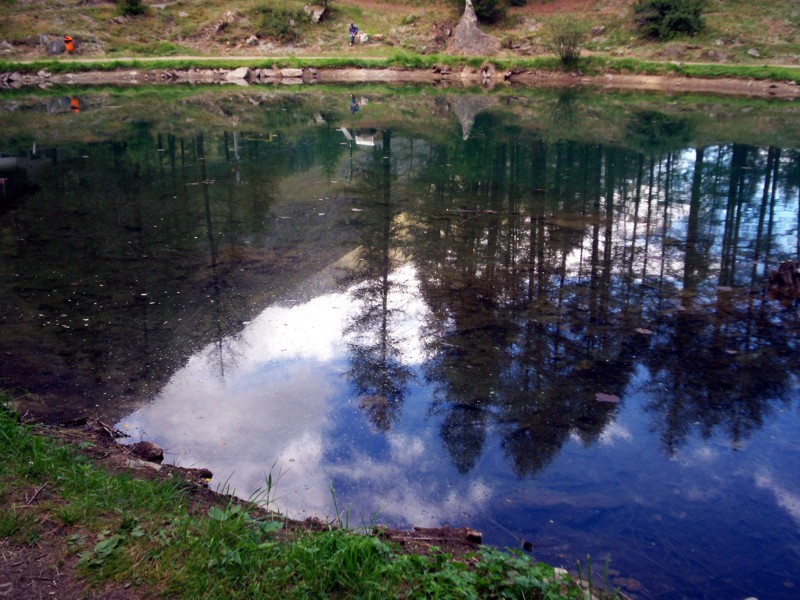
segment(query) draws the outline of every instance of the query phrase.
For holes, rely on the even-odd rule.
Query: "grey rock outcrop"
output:
[[[491,36],[484,33],[477,27],[477,17],[471,0],[466,0],[465,10],[455,30],[453,41],[451,45],[451,49],[464,54],[477,55],[494,55],[500,50],[500,42]]]

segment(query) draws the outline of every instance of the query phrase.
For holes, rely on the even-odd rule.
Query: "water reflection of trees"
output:
[[[15,266],[21,276],[2,290],[3,320],[11,307],[17,307],[13,327],[5,328],[3,341],[14,349],[13,360],[4,361],[1,375],[42,396],[48,407],[39,407],[43,415],[94,409],[98,397],[139,398],[158,388],[192,354],[212,343],[214,367],[221,375],[234,359],[229,341],[264,305],[253,301],[253,293],[275,296],[263,282],[276,281],[271,275],[296,262],[269,212],[278,178],[315,165],[316,140],[332,147],[332,136],[311,129],[294,144],[267,141],[263,136],[243,136],[236,132],[182,137],[153,131],[146,123],[136,122],[114,141],[86,141],[67,148],[39,149],[52,159],[35,173],[41,190],[15,212],[16,240],[2,239],[2,258]]]
[[[670,453],[696,427],[704,436],[719,430],[736,443],[758,428],[796,379],[796,311],[785,312],[760,293],[765,272],[786,250],[786,237],[776,239],[779,199],[797,191],[796,161],[781,160],[781,151],[734,145],[683,151],[689,129],[648,114],[637,130],[643,151],[566,142],[547,144],[480,114],[468,141],[458,139],[434,148],[418,181],[417,219],[411,235],[424,297],[430,308],[430,357],[424,373],[434,385],[433,410],[443,415],[441,436],[456,466],[463,472],[472,469],[485,444],[488,428],[496,425],[516,472],[530,475],[545,466],[572,435],[589,445],[601,434],[615,408],[595,401],[596,392],[623,396],[641,367],[650,372],[648,405]],[[790,208],[789,239],[796,234],[796,208]],[[681,143],[664,146],[664,136]]]
[[[353,293],[360,308],[348,329],[350,356],[350,367],[348,374],[356,390],[361,408],[365,410],[376,428],[387,431],[399,415],[411,371],[402,361],[402,341],[393,325],[398,307],[390,305],[390,298],[397,294],[402,283],[391,279],[392,271],[400,265],[403,253],[399,216],[400,204],[392,196],[392,131],[382,131],[380,143],[373,148],[366,163],[361,167],[357,176],[360,184],[356,192],[363,200],[361,208],[362,216],[357,222],[361,244],[360,261],[351,276],[360,282]]]
[[[436,132],[412,138],[386,130],[373,150],[358,150],[352,191],[362,212],[351,214],[362,255],[355,273],[359,311],[350,329],[350,376],[363,406],[377,428],[387,430],[396,421],[410,382],[394,299],[402,284],[393,275],[403,261],[413,257],[429,316],[424,374],[434,389],[431,410],[441,416],[441,439],[460,472],[473,469],[494,428],[517,474],[531,474],[548,464],[569,438],[592,444],[614,416],[615,405],[596,402],[597,392],[620,396],[642,381],[649,383],[647,407],[670,453],[692,433],[722,433],[738,444],[781,404],[797,377],[797,309],[780,305],[760,292],[769,268],[800,248],[797,230],[800,165],[797,151],[727,143],[689,150],[694,130],[688,121],[646,111],[631,119],[626,147],[570,141],[549,142],[500,116],[503,108],[492,104],[489,111],[468,116],[472,127],[466,140],[455,122],[450,136]],[[191,354],[213,341],[220,373],[232,358],[225,341],[264,306],[252,300],[253,290],[274,300],[263,288],[273,275],[297,277],[292,249],[301,231],[314,227],[308,220],[280,221],[281,232],[269,212],[278,179],[317,166],[329,177],[342,157],[341,134],[327,125],[306,128],[281,145],[256,135],[176,136],[133,124],[125,140],[81,143],[38,181],[43,190],[14,224],[14,240],[6,238],[2,253],[24,276],[14,290],[16,306],[55,325],[39,338],[50,353],[62,357],[70,377],[114,382],[106,387],[135,395],[164,380]],[[573,122],[573,101],[565,96],[553,109],[564,124]],[[50,217],[43,229],[32,226],[38,210]],[[79,263],[61,260],[75,255],[95,257]],[[7,368],[16,370],[22,360],[15,355]],[[41,269],[42,264],[59,264],[58,272]],[[19,326],[18,340],[30,334]]]

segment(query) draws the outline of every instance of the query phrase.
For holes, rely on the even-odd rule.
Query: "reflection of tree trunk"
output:
[[[593,325],[601,324],[600,308],[602,297],[601,283],[602,277],[599,272],[600,262],[600,252],[599,248],[601,223],[599,218],[600,198],[602,191],[602,148],[598,147],[591,165],[593,178],[593,184],[591,193],[592,199],[592,238],[590,268],[589,322]],[[594,335],[587,336],[588,348],[593,348]]]
[[[636,177],[634,204],[634,221],[630,244],[631,249],[628,273],[629,280],[632,281],[634,276],[634,265],[636,252],[637,236],[637,230],[639,222],[639,212],[641,199],[641,195],[644,173],[644,155],[639,154],[638,158],[637,179]]]
[[[780,163],[780,149],[775,149],[774,175],[772,179],[772,184],[770,193],[769,214],[766,245],[764,260],[764,276],[766,276],[770,269],[769,262],[771,254],[773,236],[774,218],[774,212],[775,206],[778,168]]]
[[[221,297],[218,273],[218,257],[215,237],[214,235],[209,186],[204,149],[203,134],[197,134],[196,139],[197,156],[200,169],[200,184],[203,194],[206,225],[206,230],[211,262],[211,284],[210,289],[213,301],[216,331],[214,340],[217,354],[219,374],[223,379],[225,375],[225,369],[223,351],[223,342],[225,334],[222,322],[221,307]]]
[[[645,231],[645,237],[644,258],[642,272],[642,281],[645,282],[647,275],[647,258],[649,250],[650,235],[651,231],[652,203],[654,194],[655,178],[655,159],[652,155],[650,158],[648,191],[647,206],[647,213]],[[641,293],[643,294],[645,289],[644,286],[641,286]]]
[[[734,144],[730,170],[724,234],[723,233],[721,263],[719,279],[719,285],[733,285],[735,276],[735,265],[738,242],[738,230],[740,223],[744,181],[743,171],[747,161],[748,153],[748,147],[738,144]]]
[[[773,164],[776,158],[775,153],[776,149],[771,146],[768,150],[767,163],[765,171],[764,182],[761,203],[759,210],[759,214],[754,249],[753,264],[751,272],[751,289],[757,285],[756,280],[759,260],[760,260],[763,241],[763,231],[765,222],[765,218],[769,201]]]
[[[391,131],[385,130],[382,135],[383,141],[382,176],[382,193],[383,205],[382,234],[381,277],[382,284],[381,293],[382,318],[381,323],[381,362],[383,368],[388,368],[389,341],[388,320],[389,275],[390,269],[390,247],[392,212],[391,207]]]
[[[684,261],[683,288],[685,292],[693,292],[699,282],[699,266],[701,255],[698,246],[701,200],[701,189],[704,153],[705,148],[697,148],[696,153],[687,226],[686,243],[686,249]],[[681,302],[684,306],[691,302],[690,293],[683,293]]]
[[[613,229],[614,197],[616,182],[616,165],[617,155],[613,149],[607,149],[605,155],[605,195],[606,199],[605,208],[605,232],[603,256],[602,289],[601,296],[601,309],[604,323],[608,316],[608,309],[611,298],[609,293],[613,268],[612,267]]]
[[[674,159],[674,153],[669,152],[667,160],[664,195],[664,209],[663,213],[661,255],[661,262],[659,274],[659,292],[658,296],[659,300],[659,309],[663,298],[664,275],[667,263],[666,251],[667,247],[666,243],[670,220],[670,207],[672,186],[671,178],[673,173]]]

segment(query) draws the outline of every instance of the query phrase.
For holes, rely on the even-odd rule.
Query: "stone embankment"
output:
[[[530,87],[576,87],[585,86],[612,89],[645,90],[672,93],[686,92],[789,99],[800,98],[800,86],[792,82],[727,78],[706,78],[612,74],[586,76],[580,73],[571,73],[517,69],[509,70],[497,70],[491,63],[477,68],[440,65],[428,69],[392,68],[263,68],[210,69],[196,68],[184,70],[138,70],[124,69],[56,74],[43,70],[36,73],[0,73],[0,88],[42,87],[80,85],[215,84],[225,84],[245,86],[264,84],[290,85],[324,83],[411,83],[491,88],[497,85],[518,85]]]

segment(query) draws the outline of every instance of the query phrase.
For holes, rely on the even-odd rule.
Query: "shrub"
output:
[[[479,22],[488,24],[496,23],[505,18],[509,5],[510,0],[471,0]],[[455,4],[463,8],[465,5],[464,0],[454,0]]]
[[[265,5],[256,9],[257,13],[261,15],[260,24],[261,33],[268,37],[276,39],[283,42],[295,41],[299,39],[300,33],[298,25],[301,21],[307,18],[305,14],[302,10],[293,10],[282,7],[278,7]]]
[[[636,23],[641,33],[646,37],[661,39],[668,39],[681,35],[693,35],[705,28],[702,14],[705,4],[705,0],[637,0],[633,7]]]
[[[588,27],[583,23],[567,16],[559,16],[549,21],[544,30],[545,42],[550,49],[559,56],[564,65],[570,65],[576,62],[580,54],[581,47],[587,37]]]
[[[147,8],[142,4],[142,0],[120,0],[119,5],[119,10],[123,16],[136,16],[144,14]]]

